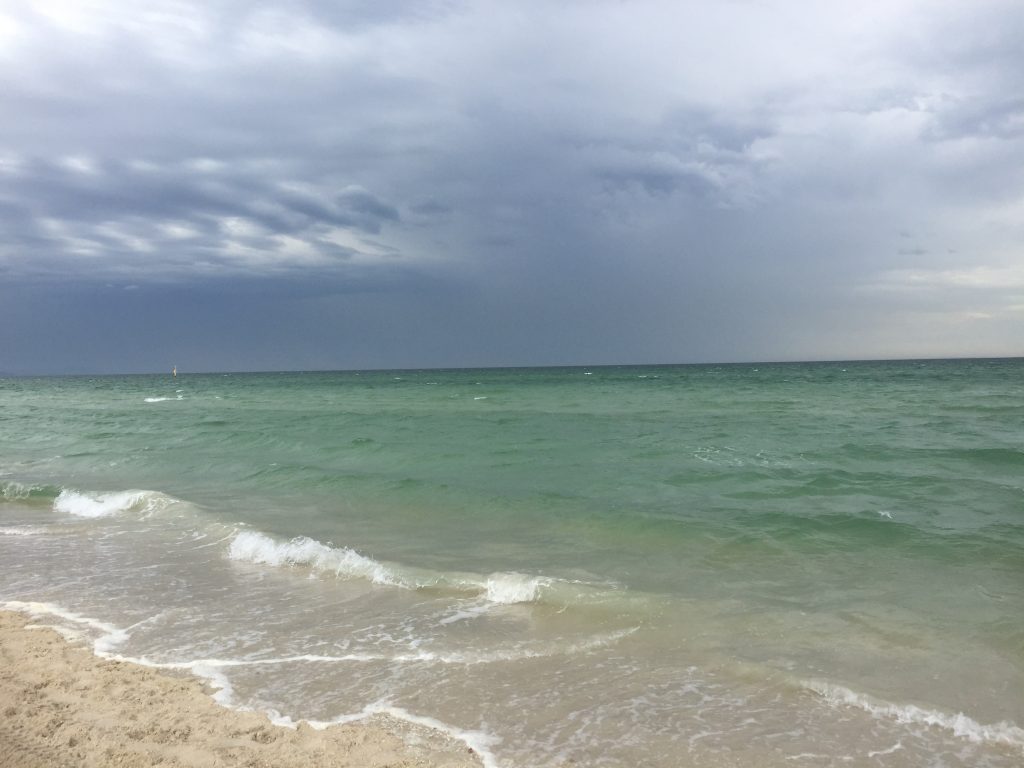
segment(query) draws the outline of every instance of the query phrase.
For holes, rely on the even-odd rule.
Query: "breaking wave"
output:
[[[912,704],[899,704],[885,701],[839,685],[817,680],[802,682],[804,687],[820,695],[830,704],[858,707],[877,718],[890,719],[902,724],[920,725],[940,728],[950,731],[956,736],[974,743],[1000,744],[1024,750],[1024,729],[1009,721],[992,724],[983,724],[962,713],[951,714],[935,710],[926,709]]]
[[[146,515],[158,512],[177,502],[177,499],[155,491],[141,490],[132,490],[102,493],[84,492],[64,488],[54,501],[53,507],[55,511],[80,517],[91,518],[104,517],[130,511]]]
[[[539,577],[516,573],[497,573],[489,576],[486,580],[486,599],[491,602],[499,604],[510,604],[535,602],[539,599],[543,589],[552,585],[552,580]]]
[[[0,482],[0,499],[7,501],[22,501],[38,499],[51,499],[59,495],[60,489],[55,486],[26,484],[13,481]]]
[[[253,531],[243,531],[236,535],[229,548],[228,555],[230,559],[274,566],[291,565],[307,566],[319,571],[333,572],[336,576],[364,578],[374,583],[395,586],[407,586],[388,567],[349,548],[334,548],[307,537],[298,537],[287,542],[279,542],[262,533]]]
[[[347,547],[335,547],[304,536],[281,542],[261,532],[247,530],[236,534],[226,553],[231,560],[274,566],[298,566],[344,578],[361,578],[377,584],[408,589],[430,589],[460,593],[481,598],[491,605],[508,605],[549,601],[565,603],[581,601],[598,594],[599,589],[589,584],[514,572],[498,572],[485,576],[469,573],[454,572],[444,573],[381,562]]]

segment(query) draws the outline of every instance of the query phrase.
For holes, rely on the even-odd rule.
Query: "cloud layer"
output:
[[[1022,353],[1024,233],[1024,7],[1010,0],[869,2],[851,6],[748,0],[721,2],[335,2],[299,0],[256,3],[155,0],[140,7],[108,0],[0,2],[0,241],[0,339],[9,350],[0,370],[162,369],[168,344],[185,367],[334,367],[666,361]],[[151,307],[189,306],[172,324]],[[132,321],[104,344],[130,305]]]

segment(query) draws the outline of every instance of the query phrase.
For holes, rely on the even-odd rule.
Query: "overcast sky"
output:
[[[744,0],[645,2],[588,1],[254,0],[0,0],[0,371],[22,373],[301,369],[1023,355],[1024,344],[1024,4],[1018,0],[869,0],[851,3]]]

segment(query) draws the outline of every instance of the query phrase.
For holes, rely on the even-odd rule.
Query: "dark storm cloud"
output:
[[[627,361],[1019,352],[1024,288],[1017,279],[1024,214],[1024,99],[1020,87],[1024,9],[1014,1],[870,2],[856,8],[782,2],[332,2],[309,0],[76,4],[65,0],[0,3],[0,191],[0,271],[8,324],[16,324],[22,368],[62,366],[33,352],[32,308],[54,296],[76,334],[111,335],[119,306],[134,307],[128,335],[110,347],[108,368],[149,366],[145,330],[172,332],[147,306],[191,307],[174,325],[193,346],[180,352],[211,366],[226,345],[255,367]],[[240,341],[246,323],[274,343],[275,352]],[[90,326],[88,307],[105,306],[106,321]]]
[[[187,271],[190,260],[201,257],[205,265],[251,270],[239,253],[247,249],[279,254],[277,260],[262,266],[268,270],[310,260],[289,255],[274,238],[292,237],[309,246],[309,252],[328,258],[348,258],[358,251],[330,240],[336,228],[368,235],[379,234],[382,224],[400,221],[398,209],[364,189],[295,180],[278,169],[246,170],[208,161],[159,166],[151,163],[136,165],[117,160],[89,162],[72,158],[59,163],[38,158],[7,174],[8,194],[0,210],[0,223],[7,234],[8,270],[29,274],[54,269],[74,269],[77,262],[92,261],[88,276],[101,278],[129,266],[134,271],[148,268],[159,277],[161,270]],[[99,258],[81,260],[82,253]]]

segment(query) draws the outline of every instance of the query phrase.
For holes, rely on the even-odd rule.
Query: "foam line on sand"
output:
[[[134,766],[194,767],[271,765],[282,768],[331,766],[377,768],[479,768],[479,757],[461,741],[432,728],[382,714],[363,721],[318,729],[301,722],[295,729],[273,725],[263,713],[237,711],[218,706],[197,680],[127,663],[102,659],[46,628],[26,628],[32,620],[20,613],[0,610],[0,765],[24,768]]]

